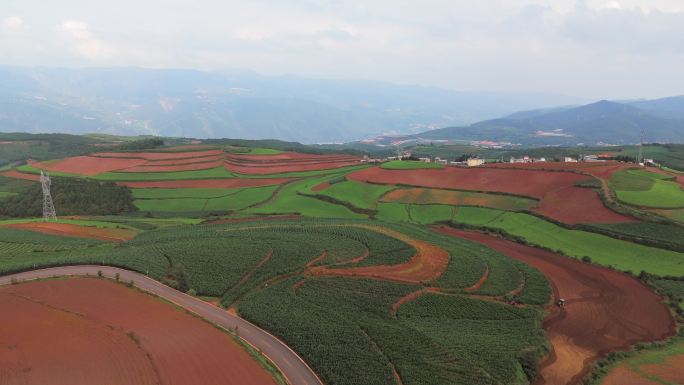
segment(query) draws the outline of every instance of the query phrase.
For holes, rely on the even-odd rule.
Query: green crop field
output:
[[[395,188],[393,186],[389,186],[369,184],[355,181],[342,181],[344,182],[335,183],[323,190],[311,193],[328,196],[340,201],[349,203],[352,205],[360,208],[371,209],[375,208],[381,196]]]
[[[414,169],[436,169],[443,168],[443,165],[435,163],[430,162],[426,162],[411,160],[394,160],[382,164],[381,167],[385,169],[401,170]]]
[[[274,199],[250,209],[245,210],[245,213],[260,214],[297,214],[314,217],[343,218],[365,218],[365,215],[356,213],[344,206],[327,202],[316,198],[303,195],[299,193],[300,190],[309,189],[313,185],[318,184],[319,180],[304,180],[287,185],[278,192]]]
[[[269,199],[278,186],[266,186],[262,187],[233,189],[159,189],[160,191],[156,189],[143,189],[144,191],[133,190],[136,197],[134,204],[140,211],[157,212],[169,212],[236,211]]]
[[[281,150],[266,148],[251,148],[248,153],[251,155],[275,155],[280,154],[283,152]]]
[[[680,185],[675,182],[670,181],[668,177],[662,175],[640,170],[626,170],[614,174],[611,180],[611,187],[614,189],[619,200],[625,203],[638,206],[657,208],[684,208],[684,191]]]
[[[211,169],[187,171],[163,172],[148,172],[144,173],[122,172],[108,172],[96,175],[93,179],[101,180],[122,181],[150,181],[173,180],[211,179],[231,178],[235,176],[223,167],[217,167]]]
[[[606,266],[611,266],[624,271],[629,270],[637,274],[643,270],[652,274],[663,275],[673,274],[678,275],[684,275],[684,253],[675,252],[633,243],[590,232],[577,230],[569,230],[534,216],[522,213],[515,213],[483,208],[462,207],[458,210],[454,222],[502,230],[512,235],[523,238],[532,243],[553,250],[559,250],[568,255],[578,258],[585,256],[591,257],[593,261]]]
[[[522,357],[527,353],[535,363],[545,352],[545,340],[540,328],[542,310],[535,307],[516,308],[502,303],[470,298],[464,294],[428,295],[401,307],[396,317],[390,311],[392,303],[421,286],[371,280],[314,277],[304,274],[308,263],[327,253],[319,264],[345,265],[368,249],[370,253],[360,265],[398,264],[407,261],[416,250],[399,240],[361,226],[384,226],[447,248],[458,262],[449,273],[453,277],[439,282],[446,290],[473,285],[487,265],[494,282],[482,288],[478,295],[502,295],[521,283],[520,271],[532,277],[536,272],[479,245],[434,233],[420,227],[364,221],[326,220],[262,221],[215,225],[184,225],[146,231],[133,240],[117,246],[104,242],[62,238],[19,230],[1,228],[0,271],[11,271],[28,267],[76,263],[104,263],[133,269],[180,288],[192,288],[202,295],[221,297],[224,305],[236,303],[240,314],[282,338],[312,365],[326,382],[341,384],[358,384],[361,378],[374,384],[394,384],[392,366],[401,374],[403,383],[408,385],[465,383],[488,384],[526,384],[533,374]],[[550,291],[542,276],[526,285],[528,291],[519,296],[521,303],[540,304],[548,302]],[[482,370],[489,374],[487,381],[481,377]],[[348,369],[365,367],[363,372]],[[472,274],[456,274],[468,270]]]

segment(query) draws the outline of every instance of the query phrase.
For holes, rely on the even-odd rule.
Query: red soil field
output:
[[[320,170],[332,169],[355,165],[359,165],[359,161],[348,161],[344,162],[322,162],[302,164],[292,163],[281,163],[270,165],[254,165],[256,164],[239,165],[229,162],[225,162],[226,169],[234,173],[253,175],[264,175],[291,172],[311,171]]]
[[[201,170],[214,168],[222,166],[222,160],[215,161],[198,163],[181,164],[177,165],[168,165],[164,166],[143,164],[143,165],[132,167],[120,171],[122,172],[140,172],[144,173],[151,172],[163,172],[186,171]]]
[[[106,172],[124,169],[140,165],[146,162],[142,159],[132,159],[102,158],[87,156],[78,156],[55,161],[45,162],[28,162],[35,168],[49,171],[70,173],[90,176]]]
[[[554,301],[559,298],[567,299],[564,307],[550,306],[550,313],[544,321],[543,326],[553,347],[553,352],[540,368],[540,376],[534,384],[572,385],[581,383],[582,378],[590,369],[591,364],[611,351],[623,350],[637,343],[664,339],[676,333],[676,325],[667,307],[662,303],[662,299],[636,279],[621,273],[597,266],[591,265],[544,250],[531,247],[481,233],[465,231],[444,227],[434,228],[442,233],[463,238],[483,244],[512,258],[523,262],[540,270],[549,280],[553,289]]]
[[[380,265],[360,267],[334,268],[322,266],[309,268],[309,273],[313,275],[320,275],[366,277],[371,278],[412,283],[418,283],[437,280],[446,270],[450,257],[448,252],[432,244],[411,238],[401,233],[388,229],[370,225],[354,225],[372,231],[376,231],[398,239],[411,245],[417,250],[416,254],[407,262],[395,265]]]
[[[230,178],[228,179],[212,179],[190,180],[147,181],[116,182],[118,185],[125,186],[132,188],[227,188],[225,189],[248,187],[257,187],[271,185],[282,184],[291,181],[291,178],[255,178],[251,179],[245,178]]]
[[[389,170],[378,167],[373,167],[348,174],[348,179],[364,182],[387,184],[394,184],[447,189],[508,193],[541,199],[547,191],[574,185],[581,180],[587,180],[586,176],[565,172],[554,172],[515,170],[505,170],[489,168],[469,168],[447,167],[440,169]]]
[[[121,242],[130,240],[136,236],[137,232],[129,229],[101,228],[70,224],[49,222],[31,222],[6,225],[4,227],[33,231],[59,236],[98,239],[99,240]]]
[[[628,217],[620,214],[605,207],[597,192],[591,189],[571,186],[548,192],[540,202],[540,207],[532,210],[547,217],[559,220],[566,224],[589,223],[619,223],[638,222],[637,219]]]
[[[587,176],[569,172],[484,168],[465,168],[449,167],[442,169],[388,170],[376,166],[349,174],[348,179],[372,183],[408,185],[422,187],[489,192],[500,192],[541,199],[541,207],[538,212],[551,218],[567,224],[584,223],[607,223],[632,222],[634,219],[616,213],[604,206],[598,194],[588,189],[574,187],[577,182],[588,180]]]
[[[610,179],[613,173],[620,170],[630,168],[635,168],[634,164],[610,161],[604,162],[547,162],[525,163],[499,163],[485,166],[488,168],[513,169],[530,170],[567,171],[584,173],[596,176],[603,179]]]
[[[180,159],[150,160],[143,165],[148,166],[171,166],[187,164],[209,162],[224,159],[226,154],[215,155],[203,157]]]
[[[291,152],[286,152],[281,154],[269,155],[260,155],[238,154],[229,154],[228,158],[235,161],[244,161],[254,163],[264,162],[267,163],[271,162],[294,161],[330,161],[349,160],[351,159],[358,160],[358,157],[342,154],[307,154]]]
[[[97,384],[120,385],[193,385],[198,384],[275,385],[275,381],[232,337],[220,331],[213,326],[160,300],[104,279],[88,278],[71,278],[44,281],[0,287],[0,308],[4,314],[12,314],[0,321],[0,382],[4,385],[88,385]]]
[[[676,179],[679,184],[683,187],[684,187],[684,175],[678,175]]]
[[[24,173],[19,172],[15,170],[10,170],[5,172],[1,175],[8,177],[38,182],[39,180],[40,182],[40,175]]]
[[[90,156],[109,158],[136,158],[148,160],[159,160],[180,159],[197,158],[224,154],[224,152],[220,150],[206,150],[204,151],[176,152],[137,152],[129,153],[107,152],[102,152],[93,154]]]
[[[426,189],[424,188],[408,188],[404,189],[397,189],[384,194],[381,200],[384,202],[395,202],[417,204],[436,204],[490,207],[505,210],[515,210],[517,207],[511,203],[512,197],[504,195],[491,194],[485,195],[473,195],[472,193],[452,190]],[[536,206],[536,201],[531,202],[530,209]]]

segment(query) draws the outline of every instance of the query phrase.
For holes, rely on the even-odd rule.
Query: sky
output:
[[[650,98],[684,94],[684,0],[337,0],[257,0],[241,1],[219,0],[119,0],[115,1],[71,0],[0,0],[0,64],[22,66],[190,68],[203,70],[246,69],[267,75],[290,74],[313,78],[378,80],[404,84],[422,84],[467,91],[556,93],[591,99]]]

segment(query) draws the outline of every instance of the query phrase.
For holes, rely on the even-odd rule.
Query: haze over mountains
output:
[[[389,133],[408,139],[479,141],[483,140],[530,145],[625,144],[638,142],[640,129],[645,129],[647,142],[682,142],[684,138],[684,96],[647,101],[613,102],[603,101],[578,107],[583,100],[562,95],[461,92],[433,87],[402,85],[371,81],[319,80],[291,76],[269,77],[246,71],[205,72],[194,70],[165,70],[130,68],[74,69],[0,67],[0,128],[2,132],[26,132],[105,133],[123,135],[146,134],[203,138],[229,137],[251,139],[271,138],[309,143],[347,142]]]
[[[406,139],[491,141],[506,142],[531,146],[560,145],[573,145],[634,144],[639,142],[642,128],[645,142],[661,142],[680,143],[684,142],[684,96],[679,96],[647,101],[613,102],[604,100],[586,105],[518,112],[502,118],[482,121],[468,126],[443,128],[406,137]]]
[[[270,138],[301,141],[306,143],[350,141],[389,132],[416,133],[432,128],[469,124],[481,120],[504,115],[523,109],[545,107],[578,102],[576,98],[543,94],[505,94],[460,92],[432,87],[401,85],[370,81],[344,81],[307,79],[292,76],[268,77],[245,71],[206,72],[191,70],[158,70],[133,68],[95,69],[5,68],[0,69],[0,131],[89,133],[94,132],[129,135],[152,134],[166,136],[205,137],[226,137],[255,139]]]

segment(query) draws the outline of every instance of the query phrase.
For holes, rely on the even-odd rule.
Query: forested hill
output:
[[[503,118],[484,121],[469,126],[443,128],[414,135],[411,137],[432,140],[484,140],[515,143],[530,146],[559,145],[572,145],[633,144],[639,142],[641,130],[645,131],[645,142],[684,143],[684,97],[658,100],[624,103],[601,101],[584,106],[520,112]],[[682,103],[681,111],[677,106]]]

